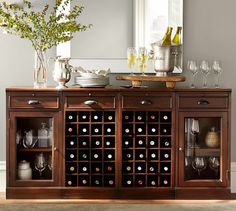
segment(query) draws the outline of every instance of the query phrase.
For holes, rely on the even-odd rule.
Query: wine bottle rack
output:
[[[82,111],[78,112],[74,111],[66,112],[66,130],[65,139],[66,153],[65,157],[66,167],[65,169],[66,179],[65,185],[73,187],[116,187],[115,174],[115,133],[116,135],[115,126],[115,112],[111,111]]]
[[[172,125],[172,113],[168,111],[124,111],[122,114],[122,187],[171,187],[172,182],[171,179],[171,162],[172,150],[171,146],[172,132],[171,133]]]

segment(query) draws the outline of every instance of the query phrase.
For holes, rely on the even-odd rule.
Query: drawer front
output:
[[[85,109],[90,108],[98,109],[105,108],[115,108],[115,97],[113,96],[70,96],[66,97],[66,107],[69,108],[81,108]]]
[[[179,96],[179,108],[217,108],[225,109],[228,108],[228,97],[226,96],[188,96]]]
[[[142,95],[140,96],[123,96],[122,99],[122,108],[128,108],[153,109],[168,109],[172,108],[172,97],[170,96],[160,96],[152,95],[148,96]]]
[[[57,96],[34,96],[36,97],[28,96],[10,96],[9,103],[9,107],[12,108],[21,108],[32,109],[36,108],[45,109],[58,109],[59,107],[59,97]]]

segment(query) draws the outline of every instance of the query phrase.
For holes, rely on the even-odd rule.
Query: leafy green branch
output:
[[[79,32],[85,31],[92,26],[91,24],[87,25],[84,25],[78,22],[79,17],[83,11],[84,7],[83,6],[75,5],[70,11],[66,11],[67,7],[72,0],[56,0],[55,6],[50,10],[49,5],[46,3],[41,11],[34,10],[32,3],[28,0],[22,0],[22,4],[8,4],[5,2],[0,3],[0,27],[6,32],[20,37],[21,38],[30,40],[35,50],[39,50],[44,51],[51,48],[52,46],[68,41],[72,39],[74,33]]]

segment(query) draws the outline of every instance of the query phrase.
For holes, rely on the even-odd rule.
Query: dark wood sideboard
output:
[[[230,147],[231,89],[196,89],[180,88],[176,89],[124,88],[70,88],[59,91],[52,88],[41,89],[25,88],[6,88],[7,179],[6,198],[79,198],[98,199],[102,198],[119,199],[172,199],[177,198],[206,199],[224,199],[230,197]],[[27,165],[21,165],[21,171],[19,167],[22,162],[29,164],[32,175],[29,180],[24,178],[27,174]],[[45,136],[39,135],[44,131]]]

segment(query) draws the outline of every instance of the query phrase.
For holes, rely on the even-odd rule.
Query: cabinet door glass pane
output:
[[[220,170],[221,140],[220,142],[221,134],[221,118],[217,118],[213,117],[214,118],[185,118],[185,158],[184,162],[185,170],[184,168],[185,176],[185,181],[189,180],[193,180],[216,179],[216,180],[220,179]]]
[[[19,180],[51,180],[52,178],[53,158],[52,160],[53,153],[52,155],[53,135],[53,118],[37,117],[25,117],[23,118],[17,118],[16,129],[16,147],[17,153],[16,157],[17,161],[17,167],[16,165],[17,170],[16,179]]]

